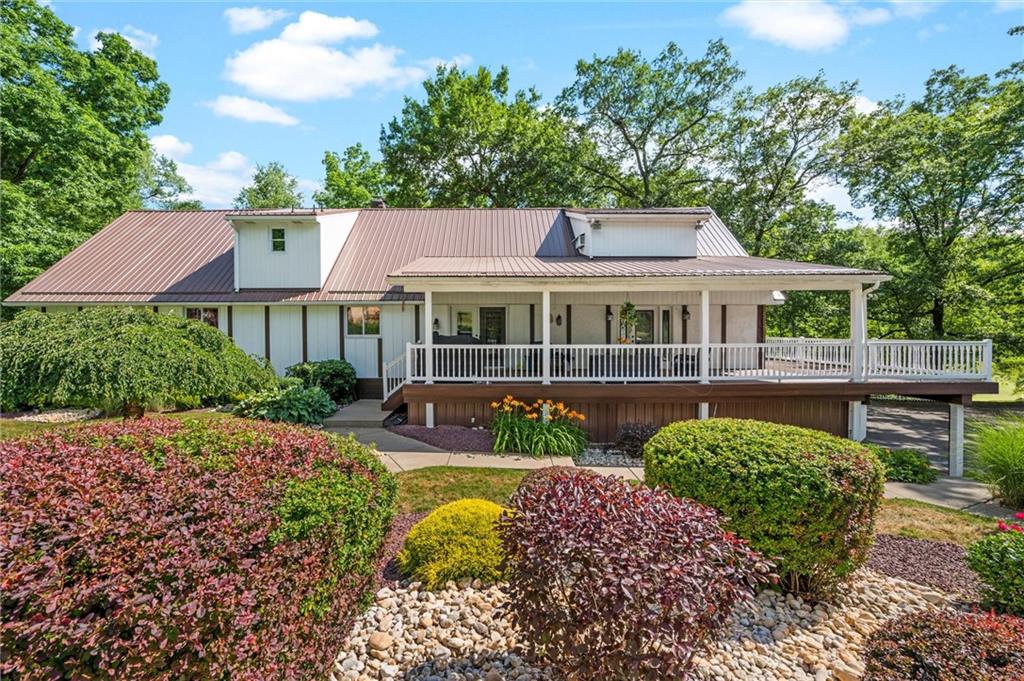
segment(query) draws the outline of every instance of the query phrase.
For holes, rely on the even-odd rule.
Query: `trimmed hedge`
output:
[[[547,659],[568,679],[687,679],[695,656],[726,623],[735,604],[753,595],[758,586],[772,580],[771,566],[743,541],[721,529],[719,513],[702,505],[612,477],[581,474],[565,469],[538,476],[512,494],[511,511],[499,520],[500,533],[507,558],[509,614],[530,654]]]
[[[0,399],[5,410],[26,407],[90,407],[137,417],[150,408],[190,408],[233,401],[248,394],[273,388],[277,379],[266,364],[248,356],[224,334],[206,324],[144,309],[95,307],[72,313],[42,313],[32,310],[22,311],[13,320],[0,323],[0,373],[3,377]]]
[[[782,586],[787,590],[818,597],[827,595],[865,561],[873,539],[874,519],[884,488],[884,471],[878,459],[860,444],[811,429],[750,420],[729,419],[678,422],[662,429],[645,447],[645,481],[652,486],[662,485],[679,497],[690,498],[717,509],[728,517],[727,526],[772,560],[777,560]]]
[[[341,359],[330,359],[313,362],[304,362],[285,368],[286,376],[300,379],[306,388],[321,388],[335,402],[341,406],[352,401],[355,397],[357,382],[356,371],[350,363]]]
[[[487,583],[497,582],[502,576],[501,566],[503,555],[495,524],[505,509],[491,501],[480,499],[463,499],[440,506],[412,528],[406,538],[403,549],[397,555],[398,564],[403,574],[423,583],[426,588],[434,590],[443,588],[446,582],[478,578]]]
[[[1,673],[23,679],[178,679],[182,678],[325,679],[371,577],[375,560],[396,509],[397,482],[365,447],[353,440],[299,428],[226,419],[191,421],[147,419],[63,430],[23,440],[0,442],[0,557],[4,577]]]
[[[976,614],[943,610],[923,612],[899,617],[887,622],[867,639],[865,646],[865,681],[910,681],[926,679],[940,681],[971,680],[1000,681],[1019,681],[1024,667],[1024,620],[1012,617]]]

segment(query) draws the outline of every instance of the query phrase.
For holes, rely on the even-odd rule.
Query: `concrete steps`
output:
[[[372,399],[361,399],[341,408],[333,415],[325,419],[323,423],[324,427],[330,430],[342,430],[350,428],[379,428],[383,426],[384,419],[388,416],[389,412],[382,410],[380,401]]]

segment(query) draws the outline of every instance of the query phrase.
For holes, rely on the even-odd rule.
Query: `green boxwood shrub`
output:
[[[0,399],[4,409],[31,407],[87,407],[139,417],[148,408],[191,408],[230,401],[275,386],[275,376],[266,364],[246,355],[225,334],[203,323],[141,309],[98,307],[72,313],[43,313],[32,310],[21,312],[11,320],[0,323],[0,373],[3,377]]]
[[[925,484],[933,482],[937,477],[937,472],[930,464],[926,456],[916,450],[910,449],[891,449],[884,446],[870,443],[862,444],[878,457],[884,468],[887,481]]]
[[[293,385],[280,390],[261,392],[238,403],[234,409],[235,415],[250,418],[313,425],[318,424],[336,411],[337,407],[324,390],[318,387],[308,388]]]
[[[505,510],[491,501],[480,499],[463,499],[440,506],[413,527],[406,538],[403,548],[396,557],[402,573],[422,583],[428,589],[441,589],[448,580],[457,581],[466,578],[478,578],[490,584],[500,579],[503,554],[495,523]]]
[[[1000,520],[998,532],[983,537],[968,547],[968,563],[985,585],[984,594],[986,604],[1008,614],[1024,617],[1024,527],[1016,523],[1008,524]],[[1024,523],[1024,513],[1019,513],[1017,522]]]
[[[679,422],[665,427],[649,441],[645,449],[645,481],[652,486],[662,485],[679,497],[691,498],[721,511],[728,517],[727,526],[767,557],[777,561],[782,588],[816,597],[828,595],[838,584],[866,560],[873,536],[874,518],[883,494],[884,472],[879,460],[860,444],[811,429],[750,420],[724,419]]]
[[[300,379],[307,388],[319,387],[325,391],[333,401],[340,405],[347,404],[355,398],[357,379],[355,369],[348,361],[337,359],[331,359],[313,362],[305,362],[290,366],[285,370],[286,376]]]

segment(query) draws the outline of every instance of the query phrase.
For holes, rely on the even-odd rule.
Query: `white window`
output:
[[[270,243],[272,252],[286,252],[285,228],[271,228],[270,233]]]
[[[208,308],[189,307],[185,309],[185,318],[203,322],[215,328],[219,328],[219,324],[218,315],[219,311],[217,307]]]
[[[380,308],[375,306],[349,306],[347,309],[347,335],[352,336],[375,336],[380,334]]]

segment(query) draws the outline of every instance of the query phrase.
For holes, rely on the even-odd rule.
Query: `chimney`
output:
[[[387,208],[387,205],[382,197],[374,197],[370,202],[370,207],[380,209]]]

